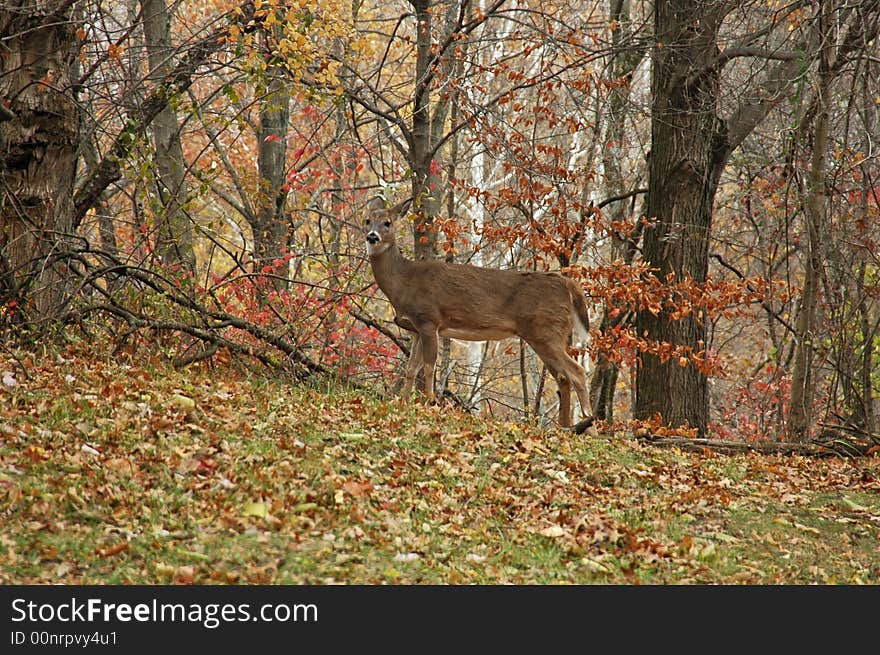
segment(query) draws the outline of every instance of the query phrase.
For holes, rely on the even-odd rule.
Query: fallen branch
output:
[[[175,358],[172,363],[175,369],[180,369],[200,361],[211,359],[218,351],[220,346],[217,342],[209,343],[209,344],[199,351]]]
[[[645,435],[636,437],[639,441],[657,446],[676,447],[682,450],[702,452],[711,451],[726,454],[738,454],[752,452],[764,454],[793,455],[801,455],[813,457],[831,457],[835,456],[856,457],[868,455],[869,447],[840,440],[824,442],[796,443],[790,442],[760,441],[752,442],[672,436]]]
[[[241,354],[253,357],[269,368],[279,368],[279,363],[266,355],[253,348],[222,337],[209,329],[202,329],[195,326],[180,322],[164,321],[138,315],[121,307],[110,304],[96,304],[79,310],[75,315],[75,319],[79,320],[93,313],[103,313],[110,314],[122,319],[134,330],[148,329],[157,332],[177,332],[190,335],[208,344],[208,351],[222,347],[227,348],[231,353]],[[189,361],[176,360],[172,363],[177,369],[205,358],[193,358]],[[308,375],[301,370],[295,371],[295,375],[303,379]]]
[[[163,331],[179,331],[197,338],[209,345],[213,344],[251,355],[267,365],[272,363],[272,359],[249,346],[236,343],[221,336],[218,331],[230,327],[237,328],[284,353],[295,366],[297,375],[304,378],[311,374],[328,375],[329,371],[325,367],[306,356],[294,343],[264,327],[230,313],[205,306],[157,272],[125,264],[110,254],[95,250],[83,250],[59,254],[58,259],[65,261],[73,272],[82,276],[82,287],[91,287],[105,302],[94,303],[73,313],[67,320],[78,321],[84,314],[102,311],[114,315],[138,329],[148,328]],[[200,318],[202,326],[176,321],[167,321],[141,314],[121,305],[96,282],[110,272],[137,282],[144,288],[149,288],[172,303],[193,313]],[[97,267],[87,259],[86,254],[99,257],[112,263],[108,266]]]

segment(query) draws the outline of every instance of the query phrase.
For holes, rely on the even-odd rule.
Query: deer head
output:
[[[376,282],[396,311],[395,321],[400,327],[415,333],[402,394],[409,396],[420,365],[424,372],[426,398],[430,401],[434,398],[433,376],[440,336],[473,341],[495,340],[515,336],[523,338],[540,357],[556,380],[560,396],[560,422],[564,427],[571,424],[570,392],[573,384],[585,417],[590,408],[584,369],[566,352],[576,325],[585,332],[589,330],[588,309],[582,290],[571,280],[556,273],[528,272],[484,268],[435,260],[413,261],[403,257],[396,243],[395,223],[408,202],[387,209],[380,198],[367,204],[363,225],[367,251]],[[589,418],[575,427],[580,433],[593,422]]]
[[[396,247],[396,240],[394,231],[396,218],[401,215],[409,200],[391,208],[385,208],[384,201],[380,198],[374,198],[367,204],[367,213],[364,222],[364,231],[367,247],[367,252],[369,256],[379,255],[389,248]]]

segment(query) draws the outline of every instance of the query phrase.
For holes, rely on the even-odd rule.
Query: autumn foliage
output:
[[[35,29],[66,39],[78,70],[75,82],[59,84],[60,64],[29,80],[25,68],[4,70],[2,140],[9,145],[3,181],[11,195],[3,210],[0,322],[5,333],[24,341],[69,330],[108,338],[121,351],[153,347],[178,366],[237,359],[312,376],[332,376],[384,394],[397,386],[409,341],[368,273],[359,228],[364,204],[378,194],[390,203],[412,198],[404,244],[408,255],[523,270],[557,270],[579,281],[593,304],[593,330],[585,352],[598,414],[611,428],[748,441],[789,438],[796,363],[809,350],[809,405],[810,437],[857,438],[868,448],[876,433],[877,225],[880,196],[874,151],[877,133],[877,9],[871,5],[753,3],[739,14],[722,5],[693,18],[704,41],[689,38],[655,12],[646,3],[471,3],[454,0],[359,3],[203,0],[155,7],[170,13],[162,36],[142,17],[129,16],[121,33],[108,28],[109,9],[96,1]],[[477,413],[548,423],[556,401],[539,361],[522,343],[467,348],[447,343],[438,382],[452,401]],[[714,165],[683,158],[658,180],[653,164],[664,160],[660,111],[671,104],[716,136]],[[649,390],[638,380],[648,362],[707,392],[705,398],[673,386],[671,408],[697,403],[710,419],[706,425],[677,424],[659,413],[630,422]],[[21,117],[57,92],[81,146],[51,144],[52,130],[27,132]],[[72,206],[56,208],[20,175],[43,150],[66,153],[44,170],[60,171]],[[841,29],[833,62],[795,54],[814,51],[830,10]],[[812,91],[795,92],[793,67],[806,90],[825,66],[840,74],[827,108]],[[708,184],[699,204],[674,194],[696,181]],[[6,21],[11,48],[25,47],[30,33]],[[665,90],[651,85],[668,66],[682,68]],[[818,153],[814,131],[826,125],[828,148]],[[708,42],[710,65],[691,55]],[[811,171],[825,171],[822,189],[816,190]],[[753,82],[777,93],[751,95]],[[657,189],[668,182],[667,198],[657,205]]]

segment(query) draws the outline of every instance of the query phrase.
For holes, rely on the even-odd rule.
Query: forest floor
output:
[[[192,367],[178,371],[159,362],[103,358],[83,347],[42,354],[0,354],[0,583],[126,584],[253,583],[470,584],[589,583],[851,584],[880,582],[880,458],[814,458],[749,454],[731,456],[647,445],[621,435],[581,436],[526,424],[483,420],[455,410],[379,399],[351,389],[297,385],[274,376],[227,367]]]

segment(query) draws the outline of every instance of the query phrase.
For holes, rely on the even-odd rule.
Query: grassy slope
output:
[[[0,526],[0,583],[863,583],[878,583],[880,568],[880,460],[816,460],[748,455],[732,457],[642,446],[622,437],[580,437],[526,425],[484,421],[452,410],[405,405],[338,388],[306,388],[268,377],[246,376],[229,369],[172,371],[159,365],[113,362],[70,350],[62,355],[22,356],[22,363],[0,354]]]

